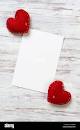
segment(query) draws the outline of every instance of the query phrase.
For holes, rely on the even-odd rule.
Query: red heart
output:
[[[17,33],[27,33],[29,31],[30,21],[30,16],[29,15],[25,10],[21,9],[19,10],[17,10],[15,16],[15,18],[8,18],[7,20],[7,24],[6,22],[7,26],[7,27],[10,32]]]
[[[68,103],[71,99],[71,94],[68,92],[64,90],[64,85],[62,81],[56,81],[51,84],[50,85],[48,91],[48,97],[47,98],[48,102],[59,105],[62,105]]]

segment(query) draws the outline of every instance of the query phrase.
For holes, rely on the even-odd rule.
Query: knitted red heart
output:
[[[64,85],[62,81],[56,81],[51,84],[50,85],[48,91],[48,97],[47,98],[48,102],[59,105],[62,105],[68,103],[71,99],[71,94],[68,92],[64,90]]]
[[[21,9],[19,10],[17,10],[15,16],[15,18],[8,18],[7,20],[7,24],[6,22],[7,26],[7,27],[10,32],[17,33],[27,33],[29,31],[30,21],[30,16],[29,15],[25,10]]]

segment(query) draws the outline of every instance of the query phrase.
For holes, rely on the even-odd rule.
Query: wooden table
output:
[[[0,121],[80,121],[80,0],[0,0],[0,32],[1,30],[0,37]],[[6,21],[9,16],[13,16],[15,12],[18,8],[28,9],[31,15],[32,19],[32,23],[31,28],[33,28],[53,33],[54,34],[60,34],[64,36],[65,37],[59,61],[56,74],[55,79],[63,80],[65,85],[65,88],[71,92],[73,97],[71,103],[65,106],[57,106],[49,104],[46,99],[47,95],[43,93],[36,92],[21,88],[22,87],[11,86],[11,83],[13,78],[15,67],[16,62],[20,45],[21,41],[21,36],[17,36],[13,35],[9,36],[5,33],[3,28],[6,27]]]

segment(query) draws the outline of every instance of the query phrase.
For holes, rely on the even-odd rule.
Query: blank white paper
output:
[[[34,90],[47,93],[48,88],[51,82],[53,82],[55,75],[58,61],[63,42],[63,37],[58,35],[54,35],[47,32],[43,32],[38,30],[31,30],[28,36],[23,36],[20,49],[16,66],[14,76],[13,83],[11,84],[18,86],[28,89]]]

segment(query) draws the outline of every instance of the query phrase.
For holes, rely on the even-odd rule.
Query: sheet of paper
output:
[[[59,56],[60,56],[60,52],[62,47],[63,41],[63,37],[58,35],[54,35],[46,32],[44,32],[37,30],[31,30],[29,34],[30,35],[23,36],[20,49],[16,66],[15,71],[13,82],[12,84],[18,86],[28,89],[34,90],[47,93],[48,87],[50,83],[54,80],[56,70]]]

